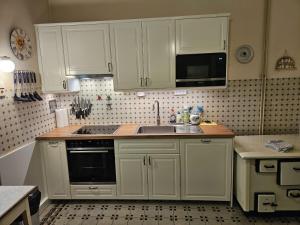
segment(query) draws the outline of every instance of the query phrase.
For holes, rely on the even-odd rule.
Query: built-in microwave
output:
[[[227,58],[226,53],[223,52],[219,53],[212,53],[194,54],[176,55],[176,87],[210,87],[214,86],[219,87],[225,87],[227,79]]]

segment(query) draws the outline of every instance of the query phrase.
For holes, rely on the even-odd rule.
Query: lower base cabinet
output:
[[[43,164],[45,181],[47,189],[48,197],[50,199],[71,199],[70,189],[68,169],[67,158],[66,147],[64,141],[44,141],[40,143],[42,152]]]
[[[198,200],[221,201],[231,201],[232,195],[232,164],[233,158],[232,139],[185,139],[180,141],[181,171],[181,200]]]
[[[179,154],[122,154],[117,156],[117,174],[118,198],[127,199],[155,199],[176,200],[180,199],[180,175]]]

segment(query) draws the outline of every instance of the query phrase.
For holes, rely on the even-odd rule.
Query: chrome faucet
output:
[[[161,125],[160,124],[160,114],[159,101],[157,100],[156,99],[153,105],[153,112],[155,109],[155,105],[157,102],[157,117],[156,122],[157,120],[157,126]]]

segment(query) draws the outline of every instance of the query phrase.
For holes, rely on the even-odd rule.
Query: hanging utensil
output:
[[[18,80],[18,76],[19,72],[17,71],[14,72],[14,78],[13,76],[14,82],[14,101],[24,101],[24,99],[18,96],[17,92],[18,90],[18,84],[19,84]]]
[[[36,76],[35,72],[33,72],[31,73],[32,79],[33,84],[34,82],[34,87],[37,88],[37,83]],[[44,100],[43,99],[37,92],[38,91],[34,91],[33,96],[34,94],[34,97],[40,101]]]
[[[32,93],[32,89],[29,75],[30,72],[25,72],[24,74],[26,83],[27,83],[28,88],[27,89],[29,98],[31,101],[35,101],[37,100]]]

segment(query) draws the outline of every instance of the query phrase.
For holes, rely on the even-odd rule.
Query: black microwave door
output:
[[[180,82],[182,80],[187,82],[195,80],[208,80],[221,78],[220,79],[226,78],[226,53],[208,53],[206,54],[199,54],[177,55],[176,58],[176,80]]]

